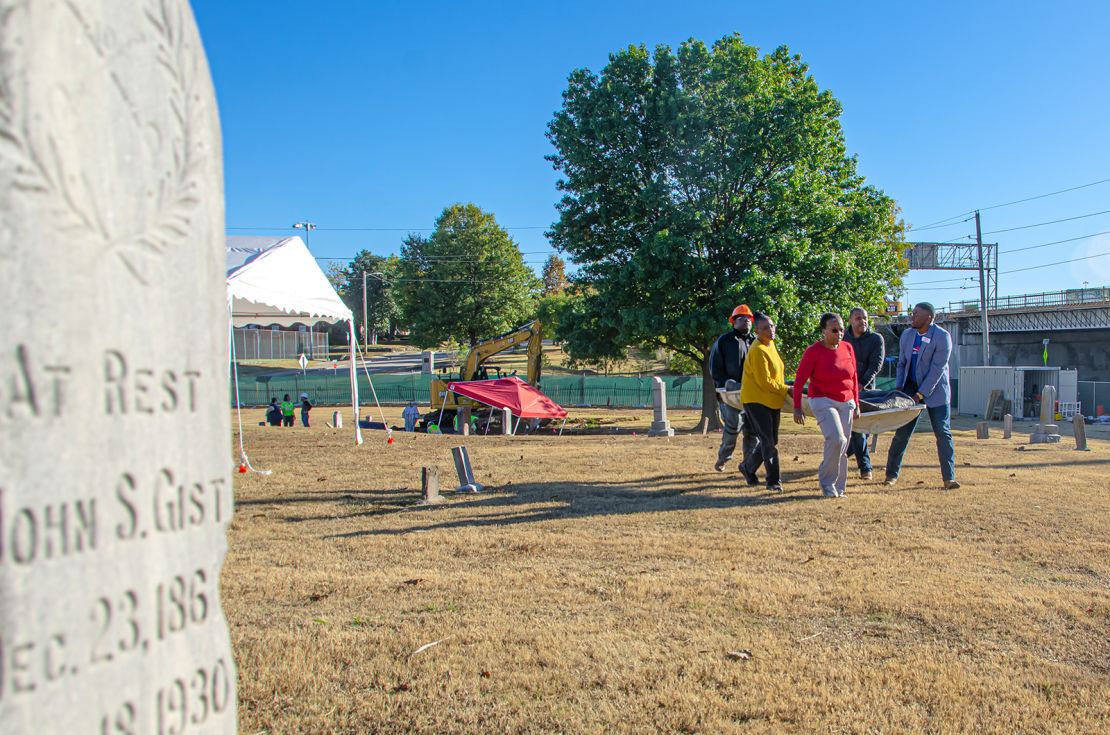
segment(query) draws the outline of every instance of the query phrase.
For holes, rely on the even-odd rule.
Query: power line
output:
[[[481,263],[487,263],[498,262],[488,259],[484,261],[476,257],[469,256],[434,256],[431,258],[437,265],[450,264]],[[322,261],[338,261],[342,262],[355,260],[355,256],[338,257],[324,256],[314,256],[314,259]],[[548,251],[521,251],[521,255],[549,255]],[[523,259],[527,263],[539,263],[547,261]]]
[[[348,228],[330,227],[316,227],[315,231],[356,232],[402,232],[433,231],[435,227],[389,228],[359,227]],[[236,226],[224,228],[229,231],[287,231],[293,228],[285,227],[255,227]],[[498,225],[503,230],[533,230],[546,229],[550,226],[504,226]]]
[[[1105,178],[1100,180],[1039,195],[1003,203],[977,208],[980,212],[1014,205],[1086,188],[1110,182],[1110,178]],[[909,227],[906,231],[922,231],[928,229],[950,226],[957,223],[949,221],[972,214],[977,210],[973,209],[968,211],[918,227]]]
[[[917,227],[912,226],[907,228],[907,231],[919,232],[927,230],[943,228],[957,225],[969,221],[974,218],[964,216],[968,213],[963,213],[954,217],[950,217],[933,223]],[[949,222],[948,220],[956,220],[958,217],[965,217],[965,218],[961,220]]]
[[[1030,197],[1009,202],[978,208],[979,211],[983,211],[1000,208],[1035,200],[1090,187],[1105,183],[1110,182],[1110,178],[1106,178],[1100,180],[1085,184]]]
[[[1110,234],[1110,230],[1108,230],[1077,237],[1055,241],[1003,251],[1007,254],[1028,250],[1041,248],[1053,245],[1087,239],[1101,235]]]
[[[1043,222],[1005,229],[983,232],[983,235],[995,234],[1027,229],[1065,222],[1077,220],[1110,213],[1110,209],[1097,212],[1066,218]]]
[[[960,286],[958,287],[951,287],[931,288],[927,290],[930,292],[949,291],[962,290],[960,291],[970,290],[977,287],[973,286]],[[908,292],[916,290],[925,290],[923,289],[906,289]]]
[[[365,227],[343,228],[324,228],[322,227],[317,230],[330,231],[340,231],[357,232],[361,231],[374,232],[401,232],[424,231],[433,231],[435,227],[413,228],[375,228]],[[528,230],[547,229],[548,226],[506,226],[498,225],[499,229],[510,230]]]
[[[1034,266],[1004,271],[999,274],[1007,274],[1051,267],[1059,265],[1082,261],[1108,256],[1110,256],[1110,252],[1103,253],[1066,260]]]

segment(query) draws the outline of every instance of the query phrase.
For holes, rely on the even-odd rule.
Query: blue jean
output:
[[[872,472],[872,466],[869,454],[869,450],[868,443],[869,435],[855,432],[852,432],[849,441],[847,452],[847,456],[855,456],[858,468],[862,472]]]
[[[940,406],[927,408],[933,432],[936,438],[936,444],[942,477],[946,481],[955,479],[954,443],[950,429],[950,406],[945,404]],[[886,472],[887,478],[895,478],[899,476],[905,451],[920,417],[920,412],[915,419],[896,430],[888,454]]]

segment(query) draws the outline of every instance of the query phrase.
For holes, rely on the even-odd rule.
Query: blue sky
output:
[[[193,5],[215,83],[223,133],[228,225],[232,234],[279,233],[303,218],[318,224],[309,245],[318,257],[349,257],[362,247],[381,254],[396,253],[407,231],[428,230],[445,205],[468,200],[495,214],[537,269],[551,250],[542,232],[555,220],[556,175],[544,157],[552,150],[544,134],[572,69],[586,67],[600,72],[611,52],[631,44],[676,46],[690,36],[710,42],[735,31],[766,52],[783,43],[806,60],[817,82],[841,100],[846,141],[868,181],[898,200],[907,223],[918,227],[981,208],[985,233],[1110,210],[1110,182],[1005,207],[989,207],[1110,178],[1110,55],[1105,51],[1110,22],[1110,2],[835,3],[831,2],[452,2],[405,3],[194,0]],[[1110,255],[1044,268],[1043,264],[1110,253],[1110,234],[1040,247],[1033,247],[1110,230],[1110,213],[983,237],[1000,245],[1000,295],[1110,285]],[[910,272],[907,300],[946,303],[978,297],[972,273]],[[908,234],[911,240],[948,241],[975,234],[971,222]]]

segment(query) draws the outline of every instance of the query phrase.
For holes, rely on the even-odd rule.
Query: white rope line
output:
[[[381,421],[387,433],[387,441],[392,441],[392,428],[387,425],[385,419],[383,410],[380,405],[372,379],[368,370],[366,358],[363,354],[360,346],[356,344],[357,353],[360,359],[367,378],[375,405],[377,407]]]
[[[267,476],[272,474],[272,470],[260,470],[253,467],[245,450],[244,440],[237,366],[234,338],[234,323],[229,310],[229,335],[230,353],[235,399],[240,455],[241,471],[244,466],[252,472]]]

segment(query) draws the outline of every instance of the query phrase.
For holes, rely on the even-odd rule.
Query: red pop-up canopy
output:
[[[448,390],[458,394],[500,409],[508,408],[512,414],[520,418],[567,418],[567,411],[534,387],[516,377],[509,377],[492,380],[476,381],[462,381],[449,383]]]

